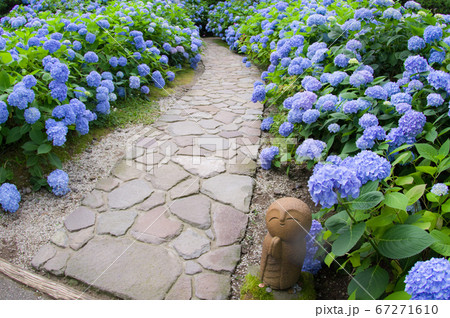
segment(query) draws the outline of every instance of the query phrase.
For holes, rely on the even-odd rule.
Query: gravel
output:
[[[65,197],[57,197],[45,189],[32,193],[28,187],[20,190],[22,197],[21,206],[15,214],[0,213],[0,256],[14,264],[26,269],[31,269],[31,260],[41,246],[48,242],[53,235],[62,225],[64,220],[75,208],[79,206],[84,196],[92,190],[98,180],[109,175],[110,171],[119,159],[125,155],[126,141],[141,129],[143,125],[134,125],[121,129],[117,129],[99,140],[94,140],[86,150],[71,160],[63,164],[63,170],[69,174],[71,191]]]

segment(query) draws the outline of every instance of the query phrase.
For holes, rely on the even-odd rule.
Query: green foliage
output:
[[[19,5],[22,4],[22,0],[1,0],[0,3],[0,17],[1,17],[7,14],[15,5]]]

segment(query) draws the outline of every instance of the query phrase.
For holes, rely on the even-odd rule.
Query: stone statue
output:
[[[262,281],[273,289],[287,289],[295,285],[298,281],[300,277],[304,259],[306,252],[306,236],[311,228],[312,220],[310,209],[303,201],[292,197],[282,198],[277,200],[269,206],[266,216],[266,224],[268,232],[263,242],[263,246],[260,271]]]

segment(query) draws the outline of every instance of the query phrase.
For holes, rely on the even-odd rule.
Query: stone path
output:
[[[120,297],[128,299],[226,299],[230,292],[230,277],[240,259],[241,249],[240,243],[247,227],[249,207],[253,189],[260,133],[260,117],[263,105],[250,102],[254,82],[261,75],[255,68],[247,69],[239,57],[210,39],[206,39],[207,47],[204,58],[205,70],[193,88],[165,112],[154,125],[146,128],[129,143],[124,160],[118,163],[108,178],[99,181],[95,189],[84,200],[81,205],[66,218],[64,225],[53,237],[50,243],[42,247],[32,261],[33,267],[57,275],[68,276]]]

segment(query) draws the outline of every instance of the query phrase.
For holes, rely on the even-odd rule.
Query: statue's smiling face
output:
[[[296,210],[289,210],[287,211],[283,209],[272,209],[267,212],[266,217],[266,222],[269,233],[274,237],[277,236],[281,239],[286,241],[293,240],[299,236],[305,236],[305,233],[300,224],[301,224],[299,220],[301,220],[300,212]]]

